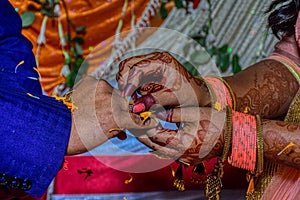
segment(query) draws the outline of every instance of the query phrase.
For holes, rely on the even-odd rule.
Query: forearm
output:
[[[271,120],[262,120],[263,142],[264,158],[267,160],[273,161],[277,163],[300,169],[300,125],[281,121]],[[208,108],[200,108],[199,122],[197,134],[194,134],[195,138],[191,145],[189,145],[183,156],[185,160],[191,163],[197,163],[202,161],[222,154],[226,137],[225,134],[225,130],[228,125],[226,122],[224,112],[216,112]],[[181,119],[194,120],[198,117],[192,109],[186,108],[181,113]],[[169,119],[171,115],[174,121],[179,121],[177,112],[172,113],[174,114],[169,114]],[[198,156],[204,153],[202,152],[209,152],[205,157]],[[170,134],[168,140],[172,139],[175,135]],[[183,136],[191,134],[188,130]],[[234,148],[233,144],[231,143],[231,148]]]
[[[76,122],[78,121],[74,120],[74,115],[72,121],[72,126],[68,145],[67,150],[67,154],[70,155],[78,154],[83,153],[96,147],[102,144],[108,140],[108,138],[104,135],[106,134],[101,134],[102,130],[101,129],[97,129],[95,125],[91,127],[87,126],[83,126],[79,124],[84,123],[89,123],[87,122],[82,121]]]
[[[105,106],[109,109],[105,110],[99,107],[98,111],[99,115],[97,116],[96,106],[102,106],[106,101],[104,98],[106,94],[99,94],[99,96],[96,96],[98,85],[98,81],[91,77],[85,77],[75,85],[72,95],[72,100],[74,104],[77,108],[72,113],[72,125],[70,137],[67,152],[67,154],[77,154],[85,152],[94,148],[103,143],[108,139],[103,132],[108,130],[103,130],[103,127],[101,127],[101,121],[105,121],[104,117],[106,114],[108,119],[109,110],[110,106]],[[101,92],[101,89],[98,90]]]
[[[285,122],[268,120],[263,120],[262,124],[263,124],[264,151],[265,160],[266,159],[282,164],[290,166],[296,168],[300,169],[300,125]],[[289,144],[293,144],[289,147],[288,146]]]
[[[270,119],[282,118],[285,116],[293,98],[298,90],[299,86],[298,82],[289,70],[282,64],[273,60],[267,60],[260,62],[253,65],[233,76],[228,77],[224,77],[224,79],[230,86],[234,94],[236,102],[236,110],[242,112],[248,110],[249,114],[259,115],[263,118]]]
[[[222,77],[228,84],[233,94],[233,98],[235,98],[236,106],[236,110],[242,112],[246,110],[251,114],[257,114],[264,118],[270,119],[283,118],[287,112],[289,106],[299,87],[298,83],[290,71],[282,64],[276,61],[270,60],[266,60],[248,67],[248,68],[232,76]],[[212,97],[211,99],[208,89],[201,84],[198,84],[198,89],[197,98],[198,96],[200,106],[210,106]]]

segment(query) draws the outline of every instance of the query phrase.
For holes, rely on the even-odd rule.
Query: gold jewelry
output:
[[[262,128],[261,119],[259,115],[256,115],[256,125],[257,135],[256,139],[257,147],[257,154],[256,171],[252,173],[250,172],[248,172],[246,176],[247,180],[249,183],[248,188],[246,193],[247,197],[247,199],[255,199],[255,196],[259,195],[260,196],[261,195],[257,190],[254,183],[256,182],[255,179],[260,179],[261,177],[259,176],[263,173],[264,169],[264,165],[263,144],[263,132]]]
[[[227,105],[226,109],[226,113],[227,117],[226,123],[225,138],[223,152],[221,156],[222,157],[218,157],[217,162],[213,170],[210,174],[207,175],[205,190],[205,194],[206,196],[209,200],[214,199],[218,200],[219,198],[220,200],[219,194],[223,185],[222,184],[221,178],[222,178],[224,173],[223,168],[223,164],[227,157],[230,149],[231,144],[232,130],[232,113],[231,108]]]
[[[223,79],[220,77],[218,78],[221,79],[227,88],[231,96],[232,104],[232,109],[235,110],[236,110],[236,99],[233,91],[229,84]]]
[[[185,189],[184,181],[183,177],[183,173],[182,164],[180,163],[174,175],[175,178],[176,176],[175,182],[174,180],[173,184],[177,190],[182,191],[186,190]]]
[[[256,170],[258,174],[261,174],[263,171],[264,165],[263,167],[264,157],[263,152],[264,154],[263,145],[263,131],[262,126],[261,119],[259,115],[256,115],[257,127],[257,168]]]

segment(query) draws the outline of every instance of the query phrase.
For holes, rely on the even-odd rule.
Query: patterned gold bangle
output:
[[[230,150],[232,137],[232,112],[231,108],[227,105],[226,110],[226,125],[225,134],[224,145],[223,152],[221,157],[221,161],[224,162],[228,156]]]
[[[218,157],[217,163],[214,167],[213,171],[209,174],[207,176],[205,190],[205,194],[208,200],[216,199],[220,199],[219,193],[220,193],[222,186],[222,182],[221,178],[222,178],[224,173],[223,168],[223,164],[228,155],[230,148],[231,144],[232,130],[232,111],[229,105],[227,105],[226,108],[226,114],[227,114],[225,135],[223,152],[221,156],[222,157]]]
[[[264,158],[263,141],[263,131],[262,126],[261,119],[259,115],[256,115],[257,131],[257,165],[256,170],[258,174],[261,174],[263,171],[263,162]]]
[[[216,102],[216,95],[214,91],[213,90],[212,86],[204,79],[202,79],[202,81],[205,87],[207,87],[208,90],[211,98],[211,105],[212,107],[216,105],[214,105]]]
[[[236,99],[233,91],[229,84],[224,80],[225,79],[220,78],[223,82],[227,88],[231,96],[232,102],[232,109],[235,110],[236,110]]]

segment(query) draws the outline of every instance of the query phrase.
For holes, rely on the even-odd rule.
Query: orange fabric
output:
[[[118,0],[95,0],[91,1],[81,0],[65,0],[69,13],[71,21],[77,26],[82,25],[88,27],[84,38],[85,42],[83,48],[84,56],[87,56],[90,52],[89,47],[94,47],[115,34],[122,11],[124,1]],[[45,35],[47,40],[46,45],[42,46],[39,58],[39,70],[42,77],[41,83],[45,91],[50,94],[55,86],[61,83],[65,82],[65,78],[59,74],[64,64],[64,59],[59,42],[59,38],[57,24],[57,19],[52,21],[49,17],[47,24]],[[132,9],[138,20],[149,1],[139,0],[135,0],[133,1],[128,1],[128,5],[123,25],[122,31],[129,30],[130,26]],[[32,43],[34,45],[33,52],[36,53],[37,47],[37,40],[43,18],[40,12],[37,12],[35,21],[30,27],[23,29],[23,33]],[[19,14],[20,14],[27,10],[32,10],[40,8],[38,4],[30,0],[10,0],[14,7],[18,9]],[[103,46],[103,51],[99,52],[101,56],[96,58],[103,60],[110,55],[111,48],[108,46]],[[62,22],[64,33],[67,34],[67,28],[66,15],[61,3]],[[162,21],[156,19],[155,25],[159,25]],[[75,33],[73,27],[71,37],[74,37]]]

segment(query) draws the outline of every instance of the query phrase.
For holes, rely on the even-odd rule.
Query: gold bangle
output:
[[[233,91],[229,84],[223,79],[220,77],[220,78],[223,82],[227,88],[231,96],[232,102],[232,109],[235,110],[236,110],[236,99]]]
[[[200,78],[202,79],[198,78],[199,79],[200,79],[205,87],[207,87],[208,90],[211,98],[211,105],[212,107],[216,106],[214,105],[216,102],[216,96],[214,91],[213,90],[212,86],[206,81],[204,80],[206,79]]]
[[[263,131],[262,126],[261,119],[259,115],[256,115],[257,131],[257,170],[256,170],[258,174],[261,174],[263,171],[263,163],[264,157],[263,152],[264,154],[263,147]]]
[[[224,173],[223,168],[223,164],[228,155],[230,148],[231,144],[232,132],[232,111],[229,105],[227,105],[226,108],[226,116],[227,114],[226,124],[225,135],[223,152],[221,156],[222,157],[218,157],[217,163],[214,167],[213,171],[209,174],[207,176],[205,190],[205,194],[208,200],[209,199],[220,199],[219,194],[223,185],[222,186],[222,182],[221,178],[222,178]]]
[[[225,162],[225,160],[228,156],[230,150],[232,137],[232,112],[231,108],[227,105],[226,110],[226,125],[225,134],[224,145],[223,152],[221,158],[222,162]]]

